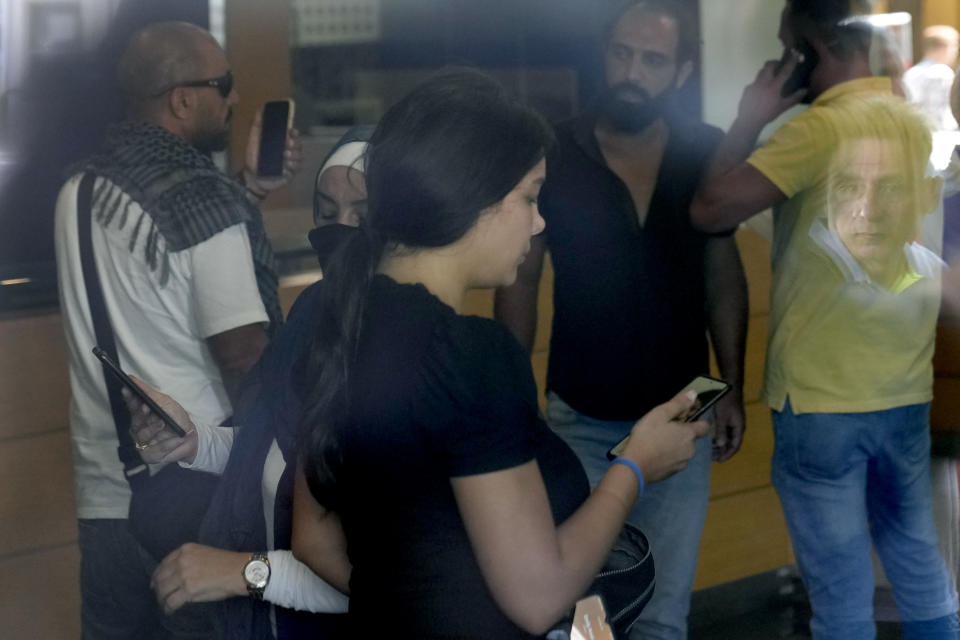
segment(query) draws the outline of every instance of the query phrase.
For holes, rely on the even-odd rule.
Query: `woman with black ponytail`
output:
[[[694,452],[694,440],[705,432],[706,424],[674,422],[694,401],[682,395],[655,409],[636,424],[625,451],[591,495],[585,473],[574,454],[538,417],[535,383],[526,353],[506,329],[491,320],[459,314],[467,290],[511,284],[532,238],[545,227],[536,205],[552,135],[543,120],[480,73],[458,70],[440,73],[421,85],[386,114],[372,136],[366,164],[368,208],[365,226],[335,252],[325,272],[319,315],[303,378],[311,382],[301,426],[305,453],[295,492],[293,552],[328,582],[350,593],[349,624],[354,637],[514,638],[546,633],[581,597],[602,564],[644,482],[655,481],[681,469]]]

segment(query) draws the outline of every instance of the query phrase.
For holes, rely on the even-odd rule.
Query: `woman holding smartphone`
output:
[[[546,633],[584,593],[604,561],[644,481],[651,482],[682,469],[693,454],[695,438],[706,434],[707,424],[675,421],[694,403],[692,395],[679,395],[638,421],[625,448],[591,496],[585,473],[574,454],[538,417],[535,384],[527,355],[506,329],[493,321],[459,314],[467,290],[512,284],[533,236],[545,227],[536,205],[552,135],[540,117],[506,94],[497,84],[476,72],[452,71],[432,77],[391,109],[374,132],[366,166],[368,203],[366,224],[333,256],[323,284],[315,333],[304,376],[311,383],[302,425],[308,453],[295,492],[293,551],[327,581],[351,594],[349,626],[356,637],[512,638]]]

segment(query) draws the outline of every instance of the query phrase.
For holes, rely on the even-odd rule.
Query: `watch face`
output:
[[[250,585],[256,588],[261,588],[266,586],[270,572],[269,565],[263,560],[250,560],[244,569],[244,578]]]

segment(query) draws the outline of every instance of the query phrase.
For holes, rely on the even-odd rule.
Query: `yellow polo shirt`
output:
[[[922,179],[929,154],[929,131],[915,119],[896,117],[909,107],[891,93],[890,78],[865,78],[838,84],[818,97],[808,110],[784,125],[747,160],[789,198],[774,211],[773,272],[768,350],[762,397],[772,409],[782,410],[788,395],[794,412],[867,412],[932,400],[932,358],[940,295],[938,257],[913,242],[905,244],[906,267],[890,289],[879,286],[867,276],[827,224],[827,189],[831,160],[844,139],[890,136],[901,142],[910,139],[914,152],[904,172],[914,184]],[[918,219],[927,212],[915,211]]]

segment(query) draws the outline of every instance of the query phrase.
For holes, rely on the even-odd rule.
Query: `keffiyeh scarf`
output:
[[[245,223],[250,242],[258,289],[269,318],[271,334],[282,321],[277,294],[278,285],[272,249],[266,236],[260,211],[247,199],[244,187],[221,172],[208,157],[186,142],[159,126],[142,122],[125,122],[111,127],[101,151],[79,168],[105,178],[94,191],[92,205],[94,219],[104,227],[115,223],[119,229],[130,229],[129,249],[134,250],[141,233],[146,233],[145,259],[151,270],[159,269],[161,286],[167,283],[169,275],[169,253],[187,249],[236,224]],[[132,202],[137,202],[149,218],[142,213],[131,220],[130,211]]]

